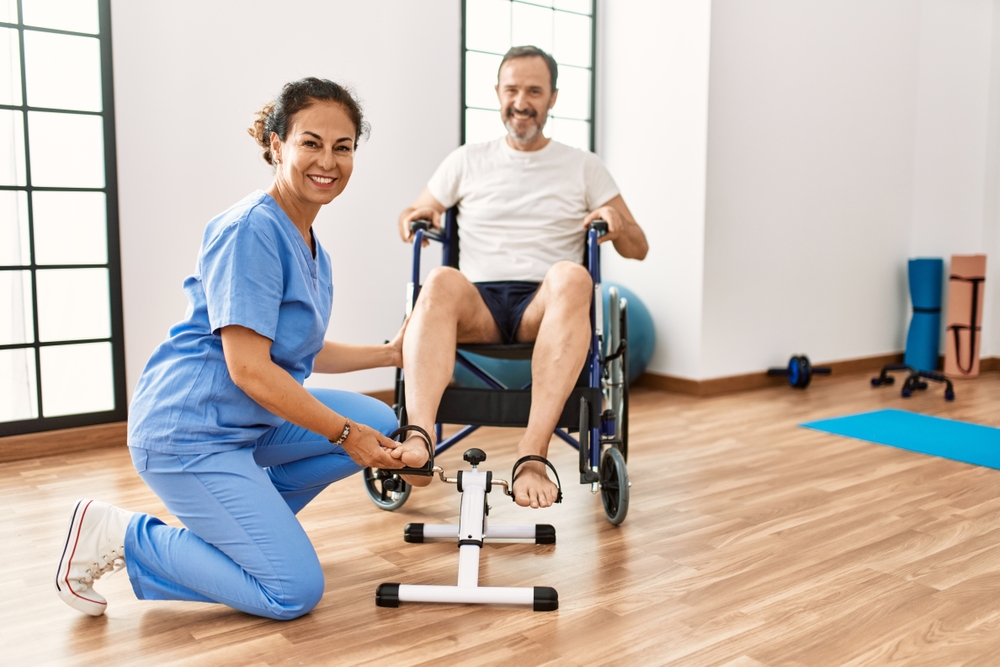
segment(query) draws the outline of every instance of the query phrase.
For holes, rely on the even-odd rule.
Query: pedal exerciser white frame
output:
[[[421,543],[428,539],[457,539],[459,547],[459,563],[457,584],[453,586],[381,583],[376,590],[376,605],[383,607],[398,607],[401,602],[418,602],[484,604],[532,605],[534,611],[552,611],[558,609],[558,594],[554,588],[541,586],[529,587],[495,587],[479,585],[479,561],[481,549],[487,537],[501,539],[534,539],[536,544],[555,544],[555,528],[547,524],[511,526],[487,526],[486,516],[488,512],[487,495],[493,486],[502,486],[506,494],[511,495],[507,481],[492,479],[492,471],[478,471],[478,464],[487,457],[481,450],[472,449],[465,453],[465,459],[472,464],[472,470],[458,471],[456,479],[446,477],[443,470],[435,465],[434,470],[444,482],[456,484],[461,495],[460,524],[434,524],[410,523],[404,529],[404,541],[414,543]]]

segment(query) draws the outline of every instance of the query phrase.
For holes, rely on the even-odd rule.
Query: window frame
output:
[[[127,416],[119,220],[110,6],[110,0],[96,0],[98,13],[98,33],[94,34],[24,25],[22,0],[16,0],[17,23],[0,23],[0,27],[18,30],[19,37],[21,105],[0,105],[0,109],[22,112],[24,143],[25,185],[0,185],[0,191],[26,192],[29,265],[0,266],[0,270],[26,270],[31,272],[32,315],[34,336],[31,343],[0,345],[0,350],[34,349],[35,399],[39,416],[31,419],[0,422],[0,437],[125,421]],[[102,97],[102,110],[98,112],[33,107],[28,105],[25,54],[25,31],[34,31],[99,39]],[[105,179],[103,188],[33,186],[32,181],[28,111],[91,115],[102,117]],[[33,192],[103,192],[106,200],[107,264],[39,265],[36,260],[34,228]],[[40,341],[37,272],[41,270],[103,268],[108,270],[111,337],[81,340]],[[112,353],[112,375],[114,408],[108,411],[44,417],[41,350],[46,347],[90,342],[110,342]]]

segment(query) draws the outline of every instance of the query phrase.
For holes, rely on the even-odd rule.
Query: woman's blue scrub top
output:
[[[294,224],[271,196],[258,190],[209,222],[205,232],[195,273],[184,280],[183,288],[190,302],[184,319],[170,329],[168,337],[154,352],[139,379],[129,411],[129,446],[168,453],[187,454],[216,452],[250,445],[269,429],[285,422],[261,406],[232,382],[224,357],[220,329],[229,325],[242,325],[273,341],[270,352],[272,360],[301,384],[312,371],[314,358],[322,348],[331,313],[333,292],[330,258],[314,234],[315,257]]]

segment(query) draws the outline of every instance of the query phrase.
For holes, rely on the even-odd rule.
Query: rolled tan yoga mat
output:
[[[945,355],[944,374],[954,377],[977,377],[979,373],[982,313],[984,308],[984,294],[986,270],[986,255],[952,255],[950,269],[945,340]]]

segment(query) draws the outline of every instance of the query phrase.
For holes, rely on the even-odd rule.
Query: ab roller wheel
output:
[[[796,355],[791,357],[786,368],[772,368],[767,371],[768,376],[786,376],[790,387],[801,389],[805,389],[811,382],[813,375],[827,375],[831,373],[830,367],[814,367],[806,355]]]

